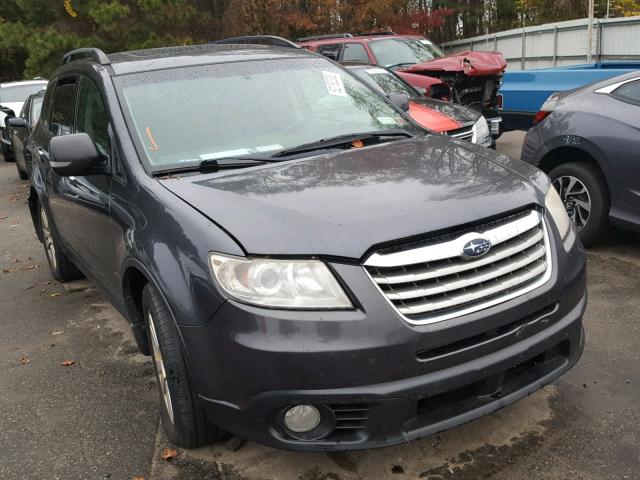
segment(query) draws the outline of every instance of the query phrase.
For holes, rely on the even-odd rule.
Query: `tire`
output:
[[[162,425],[169,440],[180,447],[187,448],[199,447],[224,438],[227,434],[210,423],[206,417],[199,399],[190,382],[177,328],[170,313],[157,289],[148,283],[143,289],[142,298],[143,313],[160,395]]]
[[[48,211],[41,202],[38,202],[38,216],[46,256],[51,274],[55,279],[61,282],[69,281],[78,278],[82,276],[80,272],[64,253],[61,247],[58,235],[55,228]]]
[[[1,150],[3,157],[5,162],[11,162],[15,161],[14,153],[10,151],[9,147],[4,143],[2,143]]]
[[[19,164],[16,160],[16,166],[19,177],[22,180],[28,180],[29,176],[28,173],[21,169]]]
[[[608,232],[609,222],[610,198],[605,179],[596,167],[586,162],[572,162],[555,167],[549,174],[554,185],[565,205],[572,220],[576,225],[580,238],[585,246],[594,245]],[[589,205],[588,215],[586,215],[585,204]]]

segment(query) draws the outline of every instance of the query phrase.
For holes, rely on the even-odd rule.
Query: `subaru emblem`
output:
[[[482,256],[486,254],[491,248],[491,243],[489,240],[482,238],[477,238],[465,244],[463,248],[463,256],[473,258]]]

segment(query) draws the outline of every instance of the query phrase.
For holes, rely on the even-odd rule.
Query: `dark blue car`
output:
[[[52,275],[62,282],[83,273],[91,278],[130,323],[141,351],[154,357],[160,394],[162,423],[171,441],[190,448],[224,436],[226,432],[280,448],[303,450],[339,450],[369,448],[406,442],[466,422],[518,400],[552,381],[576,364],[584,347],[582,318],[586,305],[584,252],[555,189],[541,170],[470,143],[424,132],[381,94],[332,61],[299,49],[244,45],[216,45],[106,54],[94,48],[69,52],[49,83],[40,119],[32,136],[33,166],[29,204],[37,234],[44,244]]]

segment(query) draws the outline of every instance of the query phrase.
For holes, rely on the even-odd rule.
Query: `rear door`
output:
[[[33,161],[39,164],[39,175],[33,180],[40,185],[45,196],[43,200],[56,230],[65,246],[69,247],[71,236],[67,213],[67,204],[69,197],[68,179],[57,175],[50,166],[49,145],[52,138],[59,135],[65,135],[72,132],[78,79],[76,75],[65,75],[52,82],[53,93],[46,114],[38,133],[33,139]]]
[[[609,154],[611,163],[614,167],[620,187],[619,191],[614,193],[620,202],[633,209],[637,215],[640,215],[640,77],[622,84],[610,93],[610,97],[614,100],[615,118],[626,126],[622,130],[614,133],[615,139],[609,147],[615,151],[613,157]]]

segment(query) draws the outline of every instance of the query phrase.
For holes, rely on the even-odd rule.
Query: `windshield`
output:
[[[0,88],[0,103],[23,103],[30,95],[46,88],[46,82],[41,83],[24,85],[7,86]]]
[[[422,97],[414,89],[403,81],[390,71],[380,68],[356,68],[351,71],[369,84],[383,92],[386,95],[393,93],[403,93],[412,98]]]
[[[438,47],[428,40],[424,39],[408,38],[388,38],[370,42],[369,46],[376,58],[378,64],[387,67],[406,65],[412,65],[444,56],[444,54]]]
[[[33,99],[31,103],[30,122],[32,127],[35,126],[40,117],[44,96],[40,96]]]
[[[119,77],[116,81],[143,157],[154,171],[199,165],[202,161],[241,156],[268,156],[299,145],[341,135],[406,127],[411,128],[404,116],[372,89],[329,61],[319,58],[257,61],[218,64],[150,72]]]

